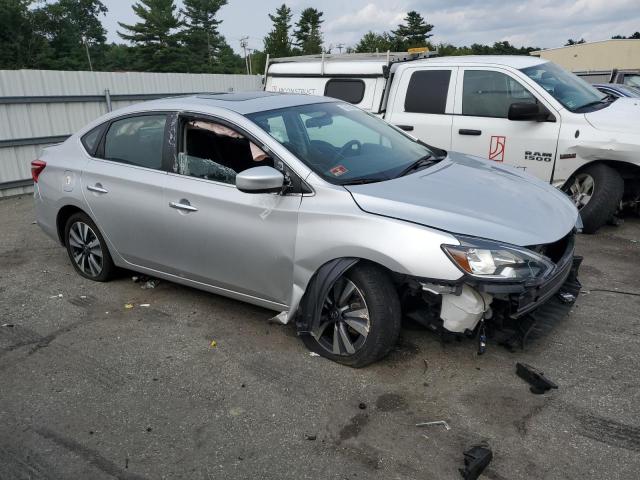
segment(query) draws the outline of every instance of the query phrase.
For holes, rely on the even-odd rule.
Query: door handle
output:
[[[172,208],[185,211],[194,212],[198,211],[198,209],[188,203],[170,202],[169,205]]]
[[[479,136],[483,133],[482,132],[481,130],[467,129],[460,129],[459,132],[460,135]]]
[[[404,131],[412,131],[414,130],[414,126],[410,125],[395,125],[399,128]]]
[[[105,194],[108,193],[108,190],[102,187],[103,186],[99,183],[98,183],[94,185],[89,185],[87,186],[87,190],[94,192],[101,193]]]

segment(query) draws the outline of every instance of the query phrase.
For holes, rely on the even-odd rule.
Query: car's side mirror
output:
[[[521,102],[511,104],[508,113],[508,119],[515,121],[543,121],[547,120],[549,116],[549,112],[543,107],[541,108],[538,103]]]
[[[236,187],[241,191],[247,193],[276,193],[282,191],[284,184],[284,174],[270,166],[258,166],[242,171],[236,175]]]

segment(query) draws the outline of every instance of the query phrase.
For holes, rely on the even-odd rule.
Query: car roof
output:
[[[464,64],[495,65],[506,66],[519,69],[542,64],[549,61],[535,56],[517,55],[469,55],[467,56],[459,56],[437,57],[426,59],[417,60],[412,62],[407,62],[406,65],[423,64],[429,65],[438,64]]]
[[[303,105],[318,103],[334,102],[337,100],[326,97],[296,94],[285,94],[261,91],[252,91],[248,92],[226,93],[206,93],[184,96],[169,97],[136,104],[121,110],[118,112],[140,112],[156,110],[192,110],[206,112],[212,109],[221,108],[245,115],[258,112]]]

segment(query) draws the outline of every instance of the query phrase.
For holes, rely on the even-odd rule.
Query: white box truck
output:
[[[265,85],[267,91],[300,93],[331,96],[351,103],[382,118],[428,144],[442,149],[461,152],[512,165],[556,186],[570,195],[581,212],[585,232],[591,233],[614,218],[619,209],[628,207],[637,210],[640,203],[640,100],[626,98],[614,99],[603,94],[581,79],[553,63],[536,57],[520,56],[467,56],[415,59],[395,54],[311,56],[271,60],[267,66]]]

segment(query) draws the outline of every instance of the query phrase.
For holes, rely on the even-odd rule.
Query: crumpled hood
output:
[[[632,98],[619,98],[606,108],[585,114],[586,120],[596,129],[605,131],[631,133],[640,135],[640,99]]]
[[[512,167],[505,167],[490,161],[457,153],[450,153],[448,157],[435,165],[406,176],[384,182],[346,186],[361,209],[370,213],[396,218],[455,233],[491,239],[521,246],[551,243],[565,236],[576,224],[578,212],[568,197],[557,189]]]

